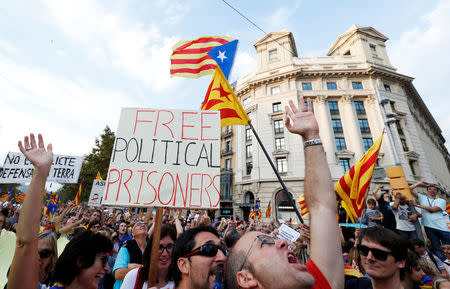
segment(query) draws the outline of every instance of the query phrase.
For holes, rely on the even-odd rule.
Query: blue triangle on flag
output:
[[[217,46],[211,49],[208,53],[208,55],[212,57],[217,63],[222,71],[225,77],[228,79],[234,60],[237,48],[238,40],[234,40],[230,42],[220,46]]]

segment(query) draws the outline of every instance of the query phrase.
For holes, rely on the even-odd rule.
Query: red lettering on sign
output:
[[[204,178],[206,175],[209,179],[209,184],[206,188],[205,186],[205,191],[208,197],[210,205],[210,207],[212,206],[211,202],[211,198],[207,189],[212,185],[212,179],[210,175],[208,174],[202,174],[202,179],[201,181],[202,191],[204,187]]]
[[[199,114],[196,112],[182,112],[182,137],[180,137],[184,140],[198,140],[198,138],[194,138],[184,137],[185,129],[183,128],[192,127],[196,127],[193,125],[189,125],[185,124],[185,120],[184,118],[185,114]]]
[[[133,204],[140,204],[139,201],[140,194],[141,192],[142,184],[144,176],[144,173],[148,171],[144,170],[138,170],[140,171],[137,171],[141,173],[141,177],[139,189],[137,198],[135,203]]]
[[[216,177],[219,177],[220,179],[220,175],[215,175],[213,178],[212,184],[215,189],[216,193],[217,191],[218,200],[216,204],[214,205],[213,206],[213,207],[217,207],[219,205],[220,201],[220,191],[215,185],[214,181]]]
[[[201,176],[201,174],[191,174],[191,179],[190,184],[191,182],[190,191],[190,198],[189,207],[201,207],[202,201],[202,195],[201,188],[194,188],[194,184],[193,179],[194,176]],[[197,205],[192,204],[192,192],[195,191],[200,191],[200,203],[201,204]]]
[[[135,134],[136,128],[138,122],[148,122],[150,123],[154,121],[150,120],[138,120],[139,113],[142,112],[157,112],[154,110],[137,110],[136,113],[135,123],[134,127],[133,134]]]
[[[165,205],[169,204],[173,197],[175,190],[175,186],[174,179],[171,173],[169,172],[165,172],[162,176],[159,184],[158,191],[158,198],[159,202],[163,205]],[[161,191],[160,193],[161,186],[163,182],[164,178],[167,174],[168,175],[171,177],[172,181],[172,193],[171,197],[167,203],[163,203],[161,200],[160,195],[161,197]]]
[[[120,180],[118,188],[116,197],[116,201],[118,201],[119,195],[120,190],[124,174],[125,171],[128,171],[130,174],[129,178],[124,182],[123,183],[124,186],[127,191],[129,198],[129,204],[131,201],[131,195],[129,189],[126,184],[129,182],[133,175],[133,171],[129,169],[123,169],[121,172]]]
[[[105,196],[105,200],[107,199],[109,191],[109,188],[110,184],[114,184],[115,183],[119,180],[120,176],[120,174],[119,170],[115,169],[111,169],[108,173],[109,174],[107,187]],[[111,177],[112,172],[117,172],[118,174],[117,179],[115,181],[111,181],[112,178]]]
[[[157,195],[157,191],[155,187],[151,184],[149,179],[151,175],[151,174],[156,173],[158,172],[156,171],[151,171],[147,176],[147,182],[153,189],[155,194],[154,199],[150,202],[144,203],[144,205],[151,205],[156,199]]]
[[[177,173],[175,181],[175,194],[173,202],[173,206],[175,206],[176,201],[176,197],[178,190],[178,185],[179,187],[181,192],[181,196],[183,200],[183,206],[186,207],[187,200],[187,196],[189,185],[189,173],[187,174],[186,179],[186,186],[185,193],[184,195],[182,185],[178,174],[179,173]]]
[[[164,123],[161,124],[166,127],[170,132],[172,136],[173,139],[174,137],[174,135],[170,127],[166,126],[169,124],[173,121],[174,117],[173,113],[171,111],[167,110],[159,110],[157,116],[157,118],[154,132],[154,136],[156,136],[158,125],[161,111],[162,112],[168,112],[170,114],[171,118],[170,120]]]
[[[201,140],[218,140],[218,138],[213,139],[203,138],[203,128],[211,128],[211,126],[204,126],[203,123],[203,116],[206,115],[215,115],[218,113],[212,112],[202,112],[201,115]]]

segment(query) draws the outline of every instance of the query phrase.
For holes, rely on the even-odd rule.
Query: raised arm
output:
[[[57,217],[55,220],[54,225],[55,223],[55,231],[58,233],[61,227],[61,222],[64,217],[73,207],[73,203],[71,201]]]
[[[38,240],[39,228],[39,224],[43,202],[43,196],[46,182],[53,159],[52,146],[50,143],[45,150],[43,136],[39,134],[37,143],[34,135],[31,133],[29,139],[26,135],[23,145],[20,140],[18,144],[20,150],[34,166],[32,178],[21,212],[18,223],[16,234],[16,247],[14,257],[10,269],[10,273],[8,279],[8,289],[31,288],[37,288],[39,280]]]
[[[421,186],[426,186],[427,184],[426,182],[422,181],[420,182],[418,182],[410,186],[409,187],[410,190],[413,195],[413,196],[417,198],[418,197],[418,193],[415,191],[414,190],[416,187]]]
[[[383,188],[385,187],[381,185],[380,186],[376,186],[378,187],[373,191],[372,192],[373,195],[376,200],[378,200],[380,196],[379,194],[378,196],[378,191]]]
[[[324,150],[322,145],[312,145],[304,147],[305,161],[305,183],[304,187],[306,204],[310,213],[310,226],[311,238],[310,257],[314,262],[329,282],[332,288],[338,289],[344,287],[344,269],[343,265],[338,223],[336,218],[337,212],[336,200],[331,175]],[[308,108],[306,108],[302,97],[300,97],[300,112],[291,100],[286,108],[287,116],[285,124],[288,130],[292,133],[301,135],[304,141],[319,139],[319,127],[316,119],[312,111],[312,104],[309,98],[307,100]]]

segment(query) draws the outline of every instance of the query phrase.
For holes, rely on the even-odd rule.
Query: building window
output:
[[[281,138],[275,138],[275,146],[276,150],[286,149],[285,148],[285,141],[284,137],[279,137]]]
[[[408,146],[405,138],[401,138],[400,141],[401,139],[402,149],[406,152],[410,151],[409,150],[409,147]]]
[[[340,164],[344,171],[347,172],[350,168],[350,160],[348,159],[339,159]]]
[[[367,151],[373,144],[373,139],[371,138],[363,138],[363,142],[365,151]]]
[[[370,44],[370,49],[372,53],[373,56],[377,56],[376,45],[372,44]]]
[[[357,90],[358,89],[363,89],[363,87],[362,82],[352,82],[352,85],[353,89]]]
[[[276,159],[277,169],[280,172],[287,172],[287,161],[286,157],[281,157]]]
[[[251,141],[252,139],[251,128],[248,126],[247,125],[245,131],[246,137],[246,141]]]
[[[390,100],[389,102],[391,110],[393,111],[391,112],[395,112],[396,110],[396,108],[395,101]]]
[[[246,148],[246,158],[251,158],[252,156],[252,145],[250,144],[251,145],[247,145]]]
[[[302,89],[305,90],[312,90],[312,83],[308,82],[308,83],[303,82],[305,83],[302,83]]]
[[[269,62],[276,61],[277,59],[277,49],[273,49],[275,50],[270,50],[269,53]]]
[[[276,102],[278,103],[274,103],[272,104],[273,112],[273,113],[280,112],[281,110],[281,102]]]
[[[345,139],[342,137],[337,137],[336,139],[335,137],[336,146],[336,150],[338,151],[342,151],[346,149]]]
[[[417,170],[416,165],[417,167],[417,161],[413,160],[409,160],[409,164],[411,171],[414,176],[415,176],[419,175],[417,174]]]
[[[252,161],[247,161],[246,164],[246,175],[250,175],[252,170]]]
[[[279,94],[280,92],[280,87],[278,86],[274,87],[271,88],[271,93],[272,95]]]
[[[336,82],[327,82],[327,89],[330,90],[336,90],[337,88]]]
[[[275,134],[283,133],[284,130],[283,125],[283,120],[275,120],[274,123],[274,130]]]
[[[225,146],[225,151],[227,152],[231,152],[232,148],[231,141],[226,141]]]
[[[342,124],[340,119],[332,119],[332,124],[334,133],[342,133],[343,131]]]
[[[362,101],[355,101],[354,104],[356,111],[357,115],[364,115],[366,114],[364,106]]]
[[[331,116],[332,115],[339,115],[339,110],[337,101],[329,101],[328,104]]]
[[[400,136],[404,136],[404,133],[400,123],[398,120],[395,121],[398,133]]]
[[[231,158],[227,158],[226,160],[225,158],[225,168],[226,170],[230,170],[231,168]]]
[[[367,119],[360,119],[358,120],[359,124],[361,133],[370,133],[370,130]]]
[[[391,92],[391,88],[390,85],[384,84],[384,87],[385,91],[390,92]]]

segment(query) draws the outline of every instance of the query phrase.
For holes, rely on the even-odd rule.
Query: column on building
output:
[[[315,100],[314,107],[314,113],[318,121],[320,130],[320,136],[326,153],[327,159],[328,164],[336,164],[337,160],[335,152],[335,146],[334,135],[330,124],[331,120],[330,116],[328,112],[328,107],[326,103],[326,95],[318,95]]]
[[[361,136],[358,120],[354,111],[353,99],[351,95],[346,94],[341,97],[340,102],[341,119],[342,119],[344,134],[346,138],[347,145],[347,149],[355,153],[355,159],[359,159],[364,153],[364,149]]]

